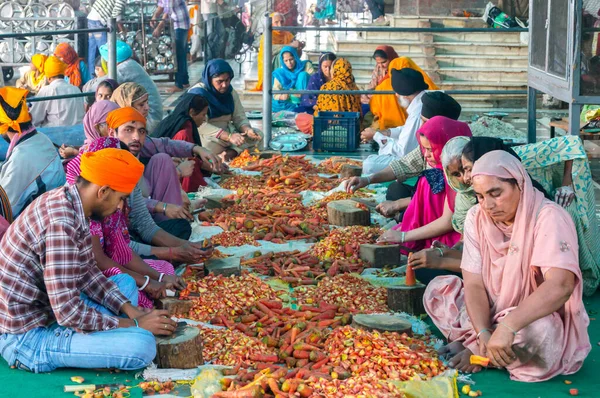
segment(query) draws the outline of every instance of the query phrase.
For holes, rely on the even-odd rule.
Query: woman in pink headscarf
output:
[[[470,210],[465,221],[463,259],[461,265],[464,281],[454,276],[437,277],[428,285],[426,292],[425,308],[435,324],[451,343],[440,351],[451,356],[450,365],[464,371],[475,372],[482,368],[468,364],[471,354],[488,357],[494,366],[507,369],[513,380],[532,382],[547,380],[555,376],[573,374],[580,369],[591,348],[587,331],[589,320],[582,301],[582,278],[578,262],[578,244],[574,224],[568,213],[558,205],[544,198],[543,194],[533,187],[530,177],[517,159],[504,151],[492,151],[476,161],[472,171],[472,181],[479,203]]]
[[[401,223],[385,233],[380,237],[380,241],[400,243],[409,250],[416,251],[431,247],[432,243],[436,240],[450,247],[456,244],[460,239],[460,234],[453,230],[452,221],[455,193],[448,185],[442,168],[441,153],[444,146],[450,139],[459,136],[471,137],[471,132],[467,124],[441,116],[436,116],[427,121],[417,132],[420,148],[429,167],[423,171],[418,182],[416,192],[406,209]],[[423,282],[427,282],[431,277],[416,275]]]

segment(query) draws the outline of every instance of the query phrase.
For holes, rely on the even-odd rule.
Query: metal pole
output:
[[[528,143],[535,143],[537,140],[537,132],[536,109],[536,105],[537,90],[530,86],[528,89],[528,104],[527,108],[528,122]]]
[[[573,102],[569,104],[569,134],[579,136],[580,134],[581,126],[580,121],[582,106],[580,103],[573,103]]]
[[[263,66],[263,119],[264,147],[267,149],[271,140],[272,116],[272,79],[272,19],[268,13],[265,16],[265,29],[263,35]]]
[[[109,28],[107,44],[108,46],[108,75],[110,79],[117,80],[117,68],[116,45],[117,38],[116,33],[117,32],[116,25],[116,19],[111,18],[109,22]]]

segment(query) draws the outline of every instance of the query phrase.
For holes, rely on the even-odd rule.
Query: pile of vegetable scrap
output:
[[[237,191],[239,192],[250,191],[257,189],[264,185],[264,181],[260,176],[238,175],[233,175],[224,179],[220,184],[221,188]]]
[[[285,240],[317,239],[325,235],[328,231],[325,219],[320,217],[302,205],[301,195],[292,193],[281,193],[260,191],[255,193],[248,193],[236,196],[233,205],[223,209],[216,209],[207,216],[208,222],[221,227],[226,231],[237,231],[250,233],[255,239],[271,241],[275,243],[281,243]]]
[[[248,164],[257,162],[259,159],[259,151],[255,150],[256,155],[251,155],[249,151],[246,149],[229,163],[230,168],[242,168],[248,165]]]
[[[358,160],[349,159],[349,158],[333,156],[323,161],[319,164],[317,168],[319,172],[327,174],[339,174],[343,166],[347,164],[349,165],[362,167],[362,161]]]
[[[251,171],[257,171],[262,172],[265,174],[284,175],[288,175],[296,172],[300,172],[304,174],[317,174],[317,169],[310,161],[306,160],[304,155],[300,156],[279,155],[268,159],[263,159],[257,162],[250,164],[244,168],[244,170]]]
[[[266,358],[271,360],[275,355],[275,351],[265,345],[258,339],[252,338],[236,330],[222,329],[214,329],[203,327],[200,328],[203,341],[203,359],[207,362],[211,362],[215,364],[229,366],[238,366],[243,363],[249,366]]]
[[[326,238],[319,242],[313,247],[312,252],[320,259],[325,261],[342,260],[348,259],[355,260],[359,260],[360,245],[368,243],[374,244],[382,231],[377,227],[352,226],[348,227],[334,229]]]
[[[295,289],[292,296],[301,304],[322,300],[331,305],[338,305],[343,308],[346,308],[353,313],[380,313],[389,311],[387,304],[387,289],[374,286],[359,276],[351,274],[342,274],[332,278],[328,277],[321,280],[316,289]]]
[[[259,246],[259,245],[251,234],[238,231],[225,231],[216,235],[211,238],[212,241],[215,246],[231,247],[236,246],[250,245]]]
[[[198,321],[206,322],[217,316],[227,319],[232,319],[242,314],[259,300],[275,298],[275,293],[269,286],[257,277],[247,272],[242,272],[242,276],[232,276],[228,277],[209,275],[202,279],[188,282],[186,289],[182,290],[179,295],[180,299],[193,299],[193,306],[186,318]]]
[[[384,381],[372,376],[360,376],[356,377],[351,377],[343,380],[339,378],[331,380],[321,379],[311,384],[313,391],[313,397],[334,398],[342,398],[352,396],[359,396],[376,398],[400,397],[404,396],[395,385],[390,382]]]
[[[333,330],[325,344],[326,351],[329,356],[332,365],[344,369],[347,376],[355,376],[368,375],[380,380],[388,379],[405,381],[417,376],[422,379],[429,379],[443,372],[445,368],[432,344],[428,344],[428,337],[412,338],[404,334],[400,335],[394,332],[371,332],[347,326]]]

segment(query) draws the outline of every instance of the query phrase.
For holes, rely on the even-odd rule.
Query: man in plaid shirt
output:
[[[58,188],[44,194],[30,204],[8,230],[0,243],[0,353],[10,366],[35,372],[48,372],[60,367],[138,369],[148,365],[155,356],[155,335],[171,335],[177,324],[169,318],[167,311],[143,312],[136,307],[138,292],[135,282],[129,275],[123,274],[107,279],[96,266],[88,223],[89,218],[102,220],[119,209],[142,175],[144,166],[127,151],[109,148],[97,152],[84,154],[81,159],[81,176],[75,185]],[[0,130],[14,129],[16,124],[2,120]]]
[[[163,32],[165,25],[165,21],[170,18],[175,34],[175,52],[177,63],[177,70],[175,80],[175,87],[170,88],[169,92],[177,92],[189,87],[189,78],[187,64],[187,53],[188,31],[190,27],[190,21],[188,9],[185,0],[158,0],[158,6],[153,16],[152,20],[160,20],[160,23],[151,22],[151,26],[155,27],[153,35],[158,38]]]

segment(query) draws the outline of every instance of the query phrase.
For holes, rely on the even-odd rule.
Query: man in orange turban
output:
[[[7,136],[10,142],[6,160],[0,167],[0,185],[5,190],[15,218],[37,197],[47,191],[63,185],[66,180],[64,170],[59,156],[53,144],[46,135],[37,133],[26,104],[27,90],[13,87],[2,87],[0,91],[0,134]]]
[[[31,114],[34,124],[39,127],[63,127],[73,126],[82,123],[84,112],[84,101],[82,97],[57,100],[53,100],[37,102],[32,105]],[[79,89],[65,81],[65,73],[67,66],[55,56],[49,56],[44,65],[44,72],[48,80],[48,84],[39,90],[37,97],[45,97],[78,94],[82,92]]]

